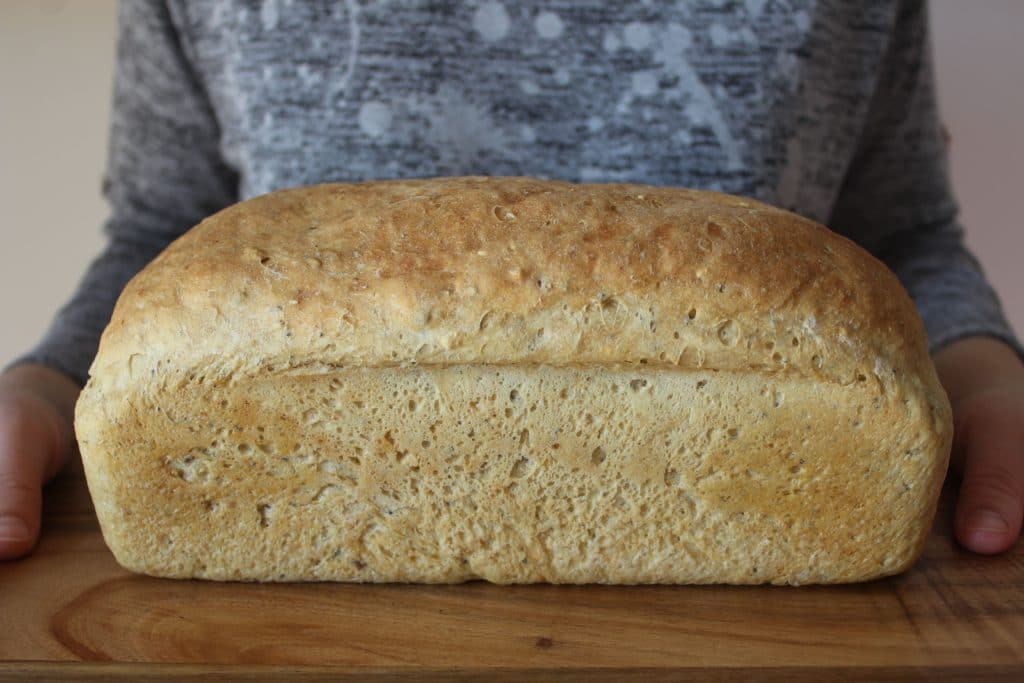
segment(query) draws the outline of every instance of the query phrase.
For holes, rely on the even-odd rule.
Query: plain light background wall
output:
[[[105,155],[115,36],[115,0],[2,0],[0,8],[0,236],[0,365],[30,347],[40,337],[54,311],[66,300],[89,261],[102,247],[100,228],[107,211],[99,193]],[[1024,63],[1024,41],[1019,40],[1020,27],[1024,25],[1024,2],[1017,0],[936,0],[931,4],[941,107],[952,138],[953,176],[968,232],[968,241],[1002,296],[1015,330],[1024,334],[1024,232],[1021,228],[1018,194],[1024,191],[1024,140],[1019,123],[1024,119],[1024,83],[1016,70]]]
[[[115,2],[111,0],[0,0],[0,231],[0,366],[26,351],[40,338],[54,312],[67,300],[89,262],[102,248],[101,224],[107,212],[100,191],[106,149],[115,39]]]
[[[1024,189],[1024,79],[1019,72],[1024,63],[1024,45],[1019,36],[1024,24],[1024,3],[1020,0],[934,0],[932,6],[933,38],[941,113],[952,136],[951,156],[953,184],[962,209],[961,217],[967,232],[967,241],[1000,294],[1010,322],[1019,337],[1024,335],[1024,219],[1020,207],[1020,196]]]

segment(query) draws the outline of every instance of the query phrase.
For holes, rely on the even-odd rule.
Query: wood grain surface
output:
[[[1024,681],[1024,549],[1019,545],[1009,553],[990,558],[962,551],[951,538],[953,490],[946,489],[935,529],[919,563],[899,577],[857,585],[825,587],[671,587],[537,586],[501,587],[478,582],[456,586],[216,583],[152,579],[121,570],[103,543],[79,466],[64,473],[46,491],[44,537],[29,559],[0,564],[0,680],[53,679],[78,680],[365,680],[623,680],[790,681],[979,680]]]

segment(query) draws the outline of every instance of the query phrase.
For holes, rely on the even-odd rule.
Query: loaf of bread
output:
[[[814,222],[752,200],[708,192],[634,185],[584,185],[520,178],[453,178],[326,185],[281,191],[237,204],[204,221],[170,246],[128,284],[117,304],[77,408],[76,426],[88,482],[107,544],[125,568],[157,576],[270,581],[654,583],[812,583],[860,581],[900,572],[914,562],[930,529],[951,443],[950,407],[930,361],[922,322],[895,276],[865,251]]]

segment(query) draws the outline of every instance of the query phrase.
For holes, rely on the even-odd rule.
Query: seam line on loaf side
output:
[[[354,369],[392,369],[399,368],[446,369],[460,367],[476,367],[528,369],[532,368],[587,369],[646,372],[652,370],[675,372],[705,372],[735,374],[754,373],[766,378],[811,380],[839,387],[848,387],[865,382],[871,377],[881,380],[868,368],[858,369],[850,380],[845,382],[826,374],[809,374],[792,365],[776,369],[765,366],[751,366],[743,368],[680,365],[659,361],[643,363],[633,362],[604,362],[550,363],[510,361],[506,362],[456,362],[450,363],[428,362],[386,362],[350,365],[317,361],[311,361],[268,370],[263,366],[241,372],[235,370],[222,377],[216,373],[213,366],[208,364],[198,365],[193,368],[179,370],[173,373],[182,376],[173,386],[180,386],[187,381],[189,375],[201,374],[210,382],[229,385],[242,381],[257,379],[262,375],[272,376],[293,375],[314,375]]]

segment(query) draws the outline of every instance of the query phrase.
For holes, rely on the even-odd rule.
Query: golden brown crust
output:
[[[291,364],[384,365],[400,363],[518,363],[619,362],[796,372],[843,382],[898,367],[917,377],[929,374],[925,328],[895,276],[861,248],[807,219],[754,201],[714,193],[633,185],[584,185],[516,178],[463,178],[320,186],[282,191],[233,206],[208,219],[173,244],[127,286],[104,336],[96,369],[124,378],[154,370],[159,361],[186,368],[221,357],[223,374],[254,369],[240,364]],[[129,364],[133,373],[110,372]]]
[[[106,537],[121,561],[138,570],[172,576],[452,581],[479,574],[495,581],[856,581],[900,570],[914,560],[928,531],[951,442],[949,407],[930,362],[923,324],[894,275],[861,248],[817,224],[755,201],[707,192],[633,185],[581,185],[521,178],[458,178],[320,186],[282,191],[233,206],[208,219],[170,246],[126,287],[103,338],[76,420],[89,479]],[[634,572],[606,548],[587,572],[571,568],[572,532],[555,536],[562,562],[520,571],[501,553],[471,568],[360,559],[358,571],[318,557],[326,537],[350,556],[355,516],[338,521],[329,507],[304,507],[326,531],[313,538],[301,523],[259,526],[268,495],[277,509],[295,503],[239,473],[293,467],[295,491],[340,486],[365,525],[392,530],[382,548],[423,527],[425,510],[446,496],[435,478],[406,496],[415,521],[396,526],[373,501],[408,484],[409,473],[364,467],[348,489],[322,463],[356,458],[355,441],[382,459],[393,456],[402,413],[389,405],[380,434],[331,399],[331,382],[374,367],[405,402],[416,366],[423,366],[429,395],[445,377],[503,367],[531,392],[538,408],[519,418],[498,412],[473,427],[468,440],[452,432],[426,438],[430,413],[410,414],[404,453],[413,453],[439,476],[445,471],[419,443],[444,444],[466,470],[481,457],[508,470],[525,457],[535,459],[538,492],[621,486],[601,471],[565,474],[558,462],[588,462],[595,446],[583,435],[559,451],[488,451],[515,433],[559,430],[556,403],[572,393],[572,368],[606,382],[637,368],[675,388],[720,372],[722,395],[698,411],[706,425],[666,418],[614,443],[634,484],[672,479],[709,504],[705,527],[683,525],[675,550],[659,545],[663,564]],[[178,523],[174,515],[211,497],[234,497],[226,555],[199,560],[195,551],[217,534],[209,529],[152,532]],[[296,452],[265,451],[235,462],[260,426],[298,409],[283,400],[307,376],[331,418],[307,425],[293,415],[272,435]],[[741,572],[752,540],[796,516],[812,531],[782,536],[772,571],[754,576]],[[650,520],[631,512],[640,550],[661,518],[685,512],[687,502],[660,492]],[[486,483],[456,478],[465,515],[500,497],[502,478]],[[668,451],[651,453],[650,434],[673,423],[670,444],[709,444],[699,463]],[[773,492],[795,487],[791,459],[814,463],[806,496],[777,501]],[[626,392],[601,409],[645,413],[649,398]],[[791,412],[761,409],[774,384],[789,387]],[[213,489],[180,486],[198,458],[212,475]],[[476,520],[485,525],[528,513],[498,502]],[[485,382],[464,397],[470,407],[496,400]],[[257,542],[264,560],[286,546],[291,555],[262,563],[242,547]],[[827,422],[834,433],[820,444],[802,433]],[[726,518],[739,512],[764,521],[748,528]],[[704,566],[670,553],[704,551]],[[857,539],[887,547],[857,553]],[[469,524],[459,537],[472,545],[476,526]],[[724,495],[720,486],[746,487],[741,494]],[[408,541],[422,558],[424,538]],[[367,393],[383,390],[364,376]],[[808,519],[828,509],[828,523]],[[323,410],[312,402],[296,415]],[[530,498],[538,511],[552,501]],[[584,401],[603,405],[600,391]]]

